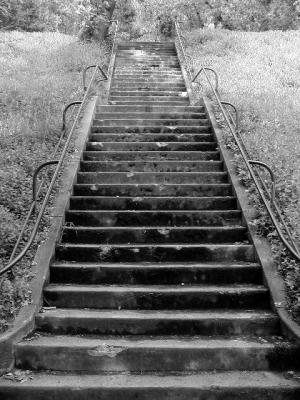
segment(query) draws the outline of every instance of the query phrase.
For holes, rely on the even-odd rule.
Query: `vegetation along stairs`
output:
[[[15,350],[16,368],[34,371],[34,378],[21,384],[2,379],[0,387],[0,399],[76,399],[200,400],[231,399],[288,400],[300,398],[300,386],[291,371],[298,371],[300,355],[299,347],[282,335],[279,318],[272,310],[268,288],[264,284],[263,275],[229,176],[204,106],[191,106],[174,42],[130,43],[122,42],[118,46],[108,105],[99,105],[81,162],[81,166],[65,218],[65,224],[50,271],[50,282],[44,289],[45,308],[36,318],[36,333],[17,344]]]

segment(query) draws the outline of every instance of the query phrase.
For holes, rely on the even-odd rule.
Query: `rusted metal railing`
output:
[[[239,134],[239,117],[237,108],[231,103],[222,101],[218,92],[219,86],[219,78],[217,73],[214,69],[206,67],[201,67],[197,73],[193,76],[193,68],[186,53],[183,43],[183,37],[179,21],[175,21],[175,29],[178,39],[179,45],[191,83],[195,83],[200,76],[204,76],[212,91],[226,123],[233,137],[241,155],[263,203],[280,239],[294,259],[300,262],[300,252],[292,233],[285,220],[282,212],[276,200],[276,188],[275,175],[270,166],[260,161],[250,159],[246,146],[242,138]],[[271,190],[269,190],[264,180],[258,170],[258,168],[262,168],[269,173],[271,181]],[[235,120],[231,113],[226,110],[227,105],[232,108],[235,115]],[[211,72],[214,77],[214,83],[211,79],[209,75]]]

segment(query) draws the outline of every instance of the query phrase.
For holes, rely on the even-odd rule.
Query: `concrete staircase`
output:
[[[179,60],[173,43],[122,43],[118,48],[109,104],[98,106],[91,133],[82,157],[81,166],[66,215],[66,222],[50,272],[50,282],[44,289],[45,309],[36,318],[36,332],[15,347],[16,368],[34,371],[34,378],[21,384],[3,380],[0,384],[0,399],[43,400],[47,399],[156,400],[254,400],[295,400],[300,398],[300,384],[289,371],[299,368],[300,349],[281,336],[279,319],[271,310],[269,293],[263,282],[262,270],[256,258],[255,248],[249,239],[242,215],[206,113],[203,106],[190,106]]]

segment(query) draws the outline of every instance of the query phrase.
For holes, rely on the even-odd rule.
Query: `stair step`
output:
[[[93,142],[142,142],[188,142],[211,142],[215,140],[212,134],[208,133],[209,134],[202,133],[197,135],[192,133],[188,134],[168,134],[164,133],[160,134],[152,133],[147,134],[121,133],[108,133],[94,134],[94,133],[90,135],[89,140]]]
[[[160,53],[157,54],[157,55],[149,53],[145,51],[136,51],[131,53],[125,52],[120,51],[117,55],[116,60],[123,59],[131,59],[135,60],[140,59],[155,59],[153,60],[160,59],[167,60],[178,61],[178,58],[175,52],[171,56],[170,54],[164,55]]]
[[[131,227],[129,222],[129,226],[125,228],[116,226],[112,227],[64,227],[61,242],[73,243],[106,244],[114,243],[123,244],[141,244],[178,243],[178,242],[190,244],[195,243],[232,243],[236,242],[247,241],[246,228],[241,226],[223,227],[170,227],[166,226],[148,227],[144,226],[135,227]]]
[[[190,112],[184,111],[186,112],[178,112],[168,113],[164,111],[162,112],[132,112],[126,111],[126,119],[144,120],[145,119],[171,120],[184,119],[205,119],[208,121],[205,113],[201,113],[197,112],[197,113]],[[104,111],[100,113],[96,113],[95,118],[98,119],[114,119],[112,120],[120,119],[124,119],[124,112],[120,111],[116,112],[106,112]]]
[[[45,332],[59,334],[73,334],[77,335],[81,334],[130,335],[175,335],[179,333],[183,335],[274,335],[279,334],[279,319],[275,314],[268,312],[242,311],[238,310],[230,311],[196,311],[158,310],[160,311],[102,310],[56,309],[46,311],[37,315],[36,319],[37,329]]]
[[[134,152],[141,151],[178,151],[182,152],[205,151],[215,151],[219,148],[216,142],[88,142],[86,145],[86,151],[130,151]]]
[[[178,126],[191,126],[196,127],[206,125],[209,123],[207,119],[156,119],[152,118],[142,119],[106,119],[94,119],[93,126],[123,126],[121,127],[128,126],[156,126],[158,125],[163,128],[165,126],[177,127]]]
[[[75,196],[70,197],[70,208],[77,210],[147,210],[227,210],[232,210],[236,208],[236,197],[186,197],[153,197],[149,196],[145,197],[119,197],[111,196],[101,197]]]
[[[238,261],[245,262],[251,262],[255,261],[255,254],[253,246],[248,244],[191,244],[180,243],[176,244],[157,244],[153,245],[147,244],[136,244],[132,245],[124,244],[112,244],[108,245],[90,244],[59,244],[56,249],[56,255],[57,259],[62,261],[87,262],[142,262],[183,262],[187,260],[194,262],[218,262],[222,261],[227,262],[234,262]]]
[[[173,134],[184,134],[186,135],[191,134],[195,134],[210,133],[210,126],[205,124],[197,126],[174,126],[170,125],[166,126],[158,126],[160,125],[152,126],[146,126],[142,125],[132,126],[123,126],[125,125],[117,126],[92,126],[92,133],[102,133],[106,134],[110,133],[131,134],[143,135],[144,134],[158,134],[162,135]]]
[[[157,374],[119,374],[101,375],[67,374],[32,374],[33,378],[21,383],[0,378],[0,396],[6,400],[53,400],[55,395],[55,399],[90,400],[94,399],[113,400],[122,399],[126,393],[126,400],[150,400],[154,399],[167,400],[241,400],[298,400],[300,395],[299,379],[288,376],[284,373],[265,371],[231,371],[229,372],[201,372],[194,374],[161,375]]]
[[[146,104],[151,103],[149,104],[159,105],[162,101],[164,105],[168,105],[172,104],[176,105],[189,104],[189,100],[187,96],[179,96],[177,91],[175,96],[162,94],[157,96],[157,91],[155,95],[153,95],[146,91],[144,97],[141,92],[137,95],[132,96],[127,94],[126,96],[124,92],[119,95],[114,95],[109,97],[109,104],[117,104],[121,103],[130,104]]]
[[[146,74],[151,75],[175,75],[182,76],[182,71],[180,67],[175,67],[169,68],[165,67],[155,68],[147,66],[137,66],[131,65],[129,69],[129,67],[116,66],[114,74],[114,76],[123,75],[128,75],[128,74],[137,76]]]
[[[241,212],[238,210],[222,211],[191,211],[183,210],[177,211],[173,210],[167,211],[140,211],[136,210],[132,211],[127,210],[123,211],[118,210],[108,211],[103,210],[99,211],[90,211],[86,210],[82,211],[68,210],[66,213],[66,223],[70,223],[72,227],[74,225],[85,226],[130,226],[138,226],[142,225],[147,226],[155,226],[159,224],[171,227],[172,226],[211,226],[227,226],[238,225],[241,221]]]
[[[147,163],[139,161],[135,162],[127,161],[121,161],[117,162],[113,161],[81,161],[80,168],[81,172],[110,172],[129,172],[133,171],[150,172],[205,172],[210,171],[212,172],[223,171],[223,162],[221,161],[167,161],[147,162]]]
[[[100,285],[50,284],[44,288],[44,295],[47,305],[63,308],[81,308],[143,310],[192,310],[215,309],[269,309],[269,291],[262,286],[257,285],[219,285],[215,286],[211,285],[167,285],[125,286],[109,285],[111,286]]]
[[[173,99],[177,100],[182,98],[183,99],[187,99],[187,92],[183,90],[177,89],[170,90],[164,89],[160,90],[158,89],[150,91],[150,90],[131,90],[123,89],[125,90],[116,89],[110,92],[110,100],[121,98],[122,99],[132,98],[133,97],[139,99],[154,100],[162,100],[167,101],[165,100]]]
[[[137,75],[133,76],[128,75],[122,76],[118,76],[113,78],[113,84],[119,85],[127,85],[132,83],[135,84],[147,85],[147,84],[151,85],[162,84],[166,85],[171,84],[179,84],[184,85],[184,80],[182,76],[178,75],[172,75],[174,76],[168,75],[164,76],[162,75],[158,76],[150,75],[146,76],[142,74]]]
[[[74,185],[73,192],[74,196],[97,196],[112,197],[116,196],[127,197],[137,197],[141,196],[144,197],[149,196],[153,197],[155,196],[159,197],[164,196],[187,196],[191,197],[195,196],[200,197],[211,197],[215,196],[220,197],[232,196],[232,188],[230,184],[203,184],[199,185],[181,184],[123,184],[78,184]]]
[[[201,114],[205,112],[204,106],[165,106],[163,107],[154,105],[150,106],[139,105],[127,106],[120,105],[116,106],[112,105],[98,105],[96,109],[96,113],[101,113],[106,112],[111,113],[115,112],[120,113],[153,113],[158,113],[171,115],[177,113],[183,115],[186,113],[191,114]]]
[[[207,263],[203,264],[197,263],[189,263],[187,260],[184,264],[176,263],[137,263],[133,264],[127,263],[120,263],[114,264],[104,263],[100,264],[94,263],[62,263],[56,262],[51,265],[50,272],[50,280],[52,283],[67,284],[91,284],[114,285],[118,284],[129,285],[163,285],[167,284],[172,285],[178,285],[217,284],[221,285],[238,284],[261,284],[262,280],[262,269],[258,264],[252,263]]]
[[[113,81],[111,88],[112,92],[121,90],[130,91],[137,91],[135,90],[142,91],[179,91],[186,92],[186,87],[184,82],[161,82],[157,81],[153,82],[136,82],[128,81],[120,83],[120,82]]]
[[[204,371],[228,371],[229,367],[236,370],[281,370],[285,368],[291,368],[298,366],[300,357],[296,360],[297,348],[289,343],[279,340],[251,338],[239,339],[209,339],[193,337],[175,339],[166,337],[158,338],[140,337],[135,339],[124,337],[91,338],[63,336],[41,336],[30,341],[25,341],[16,345],[16,367],[34,370],[78,371],[87,372],[145,372],[160,371],[165,373],[175,371],[193,372]]]
[[[187,98],[182,100],[178,100],[178,98],[152,98],[138,97],[140,98],[132,97],[115,97],[109,99],[108,104],[110,105],[119,104],[117,105],[130,106],[136,105],[141,106],[147,106],[151,107],[155,106],[159,106],[163,107],[168,106],[180,106],[189,105],[189,101]]]
[[[195,151],[191,152],[177,151],[142,151],[138,152],[124,151],[83,151],[83,160],[90,161],[134,161],[148,161],[156,162],[163,161],[175,161],[173,160],[181,161],[187,159],[191,161],[215,161],[220,160],[220,155],[219,151]]]
[[[228,176],[227,172],[142,172],[132,171],[127,173],[125,172],[77,172],[77,181],[79,184],[86,183],[99,184],[103,183],[120,184],[132,183],[137,184],[163,184],[167,183],[176,184],[192,184],[199,185],[207,183],[224,183],[228,182]]]

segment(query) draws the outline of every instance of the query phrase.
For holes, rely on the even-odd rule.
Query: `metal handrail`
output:
[[[192,84],[201,74],[204,75],[213,93],[225,120],[242,156],[247,168],[271,220],[277,232],[280,239],[289,251],[292,256],[298,261],[300,261],[300,252],[291,232],[285,221],[279,206],[278,205],[276,199],[276,191],[275,176],[271,168],[266,164],[259,161],[249,159],[247,150],[243,140],[238,133],[238,112],[236,107],[230,103],[222,101],[218,92],[218,88],[219,80],[217,72],[211,68],[201,67],[194,77],[190,79]],[[267,187],[258,171],[253,170],[252,165],[263,167],[270,173],[272,184],[271,194]],[[177,21],[175,21],[175,25],[178,38],[182,50],[184,60],[186,60],[185,50],[182,44],[180,29]],[[235,123],[230,113],[227,112],[225,106],[228,105],[234,109],[236,117],[236,121]],[[208,75],[207,71],[213,72],[215,79],[215,86]],[[280,225],[281,223],[291,243],[287,241]],[[265,193],[269,196],[269,202],[268,200]],[[276,211],[277,217],[276,216],[272,208]]]
[[[96,64],[92,65],[90,65],[86,67],[83,71],[82,80],[83,78],[83,87],[84,93],[87,89],[86,82],[86,75],[88,70],[92,68],[95,68],[99,70],[103,76],[104,78],[104,80],[108,80],[108,76],[107,75],[104,71],[100,65]]]
[[[96,78],[98,71],[102,71],[100,65],[95,65],[94,71],[88,86],[85,92],[76,116],[68,135],[60,156],[59,160],[51,160],[39,166],[34,175],[33,186],[34,199],[33,200],[31,206],[20,234],[9,261],[7,265],[0,270],[0,276],[13,268],[19,261],[23,259],[32,245],[35,239],[51,195],[52,191],[57,179],[64,161],[73,135],[84,107],[91,91],[92,86]],[[46,193],[30,235],[30,236],[26,244],[20,253],[15,257],[16,252],[31,216],[35,209],[36,205],[36,200],[41,190],[42,183],[37,191],[36,186],[37,173],[46,165],[54,164],[55,162],[56,166]],[[65,133],[64,130],[60,137],[59,142],[55,149],[55,153],[56,153]],[[69,104],[65,110],[69,108]],[[73,105],[78,102],[74,102]]]

